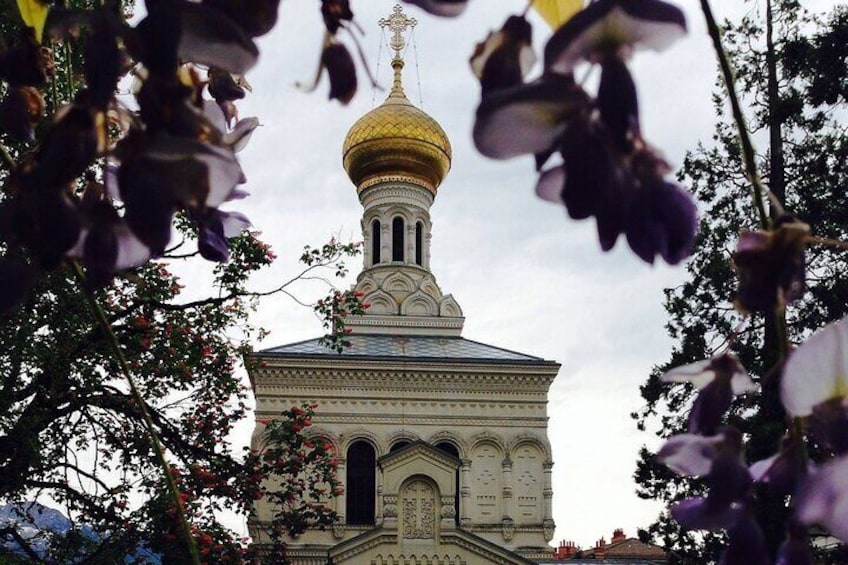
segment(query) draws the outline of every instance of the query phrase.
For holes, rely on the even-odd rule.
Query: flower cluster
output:
[[[321,13],[326,30],[324,37],[318,69],[311,85],[297,85],[308,92],[314,91],[320,83],[325,70],[330,83],[328,98],[337,100],[344,105],[348,104],[356,94],[358,83],[354,60],[346,45],[338,39],[338,32],[344,29],[355,44],[358,52],[362,58],[362,49],[354,32],[360,30],[353,21],[354,15],[350,6],[349,0],[321,0]],[[364,70],[368,75],[372,85],[377,86],[365,61],[361,59]]]
[[[215,262],[228,260],[228,240],[250,225],[243,215],[218,209],[223,203],[245,196],[236,186],[246,181],[235,155],[259,123],[255,118],[238,121],[234,101],[245,96],[248,86],[242,75],[255,64],[259,52],[252,38],[268,32],[275,22],[278,0],[251,0],[246,8],[242,2],[148,2],[146,17],[132,28],[111,2],[91,9],[51,7],[30,0],[19,2],[26,20],[19,41],[0,54],[0,77],[8,86],[7,96],[0,104],[2,131],[27,143],[35,139],[33,126],[40,120],[45,105],[41,90],[54,71],[50,49],[40,46],[41,36],[54,42],[68,42],[83,30],[84,84],[66,83],[67,92],[59,92],[53,79],[51,106],[67,103],[57,111],[33,151],[22,150],[8,180],[0,230],[5,252],[0,264],[0,279],[19,280],[2,306],[9,307],[21,300],[37,274],[56,268],[65,257],[79,258],[86,268],[88,282],[96,288],[110,282],[115,271],[137,266],[164,253],[169,245],[175,213],[184,216],[197,231],[199,254]],[[136,79],[135,111],[115,98],[117,83],[130,71]],[[42,16],[33,20],[33,5],[42,5]],[[99,164],[108,162],[105,173]]]
[[[256,488],[252,498],[267,500],[274,512],[269,531],[275,544],[284,544],[285,536],[296,536],[302,533],[309,527],[325,527],[334,523],[337,517],[329,504],[332,498],[342,492],[341,485],[336,476],[337,462],[333,445],[330,440],[310,430],[315,416],[316,404],[305,404],[292,407],[273,419],[257,418],[260,442],[259,449],[251,454],[246,464],[256,478],[253,482]]]
[[[662,49],[686,32],[685,18],[679,9],[660,0],[600,0],[593,2],[560,27],[546,43],[542,76],[527,83],[524,78],[534,62],[530,46],[530,25],[521,17],[511,16],[502,28],[479,45],[470,61],[482,85],[482,100],[477,110],[473,136],[478,150],[489,158],[504,159],[526,154],[535,155],[539,178],[536,189],[540,197],[563,205],[572,219],[595,217],[601,248],[609,251],[623,233],[635,255],[652,264],[657,256],[674,265],[689,256],[697,228],[696,207],[689,193],[666,178],[671,168],[641,135],[636,88],[626,62],[635,47]],[[574,80],[574,69],[582,62],[600,66],[602,75],[594,97]],[[562,163],[547,165],[557,153]]]
[[[735,358],[728,354],[694,365],[673,370],[662,377],[667,382],[689,382],[700,390],[690,413],[689,433],[671,437],[658,453],[658,458],[674,471],[687,476],[703,477],[708,488],[707,496],[687,499],[671,507],[672,516],[686,528],[728,532],[730,542],[725,552],[725,563],[769,563],[761,526],[753,517],[754,490],[758,485],[776,495],[791,498],[793,517],[787,528],[787,536],[777,555],[777,563],[812,563],[805,526],[820,525],[844,542],[848,540],[848,365],[848,317],[822,329],[791,353],[780,375],[780,397],[787,414],[803,426],[810,441],[822,451],[826,462],[819,467],[809,462],[805,441],[796,435],[787,436],[776,454],[747,466],[744,457],[744,446],[740,432],[732,426],[720,427],[721,418],[729,407],[731,394],[756,392],[756,386]]]

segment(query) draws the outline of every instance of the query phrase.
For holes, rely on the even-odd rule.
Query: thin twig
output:
[[[699,0],[705,17],[708,29],[721,69],[729,100],[731,104],[733,116],[737,127],[746,173],[752,185],[754,201],[762,229],[766,230],[770,226],[763,199],[763,195],[767,190],[759,176],[756,165],[756,154],[749,136],[745,119],[735,87],[734,74],[727,54],[723,47],[721,39],[721,31],[716,22],[710,7],[709,0]]]

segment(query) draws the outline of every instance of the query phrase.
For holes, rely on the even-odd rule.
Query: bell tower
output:
[[[394,73],[392,89],[383,104],[361,117],[349,130],[343,146],[343,165],[356,189],[363,211],[361,223],[365,247],[363,271],[359,276],[355,288],[364,294],[363,301],[370,304],[366,315],[350,318],[347,323],[354,333],[405,335],[409,334],[459,336],[464,322],[461,309],[452,296],[443,294],[430,268],[430,244],[432,225],[430,209],[451,164],[451,145],[443,129],[434,119],[411,103],[405,95],[402,80],[404,61],[401,54],[406,45],[402,32],[416,25],[416,20],[405,15],[399,6],[395,6],[392,15],[380,20],[380,25],[391,31],[390,46],[394,52],[391,64]]]

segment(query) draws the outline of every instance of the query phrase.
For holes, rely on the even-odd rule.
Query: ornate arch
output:
[[[389,314],[391,315],[398,313],[398,305],[394,298],[389,294],[381,289],[377,289],[364,297],[363,301],[370,304],[367,314]]]
[[[439,305],[439,315],[446,317],[461,317],[463,316],[461,308],[451,294],[444,296]]]
[[[549,443],[538,435],[530,433],[523,433],[515,436],[510,439],[507,445],[507,450],[510,456],[523,444],[530,444],[539,449],[544,456],[546,461],[552,461],[552,456]]]
[[[437,539],[441,516],[442,507],[440,492],[437,483],[430,477],[420,474],[416,474],[409,477],[402,482],[399,491],[399,497],[398,518],[401,535],[404,539]]]
[[[436,316],[439,312],[439,307],[435,300],[430,296],[419,290],[407,297],[400,305],[400,313],[404,315],[417,315]]]
[[[341,444],[339,436],[322,427],[313,426],[308,429],[309,432],[307,437],[312,438],[318,437],[328,442],[331,446],[337,456],[344,456],[342,451],[340,450]]]
[[[358,428],[340,436],[340,452],[345,456],[350,447],[354,442],[362,440],[368,442],[374,448],[377,459],[386,453],[382,445],[378,436],[369,430],[362,428]]]
[[[500,435],[490,431],[483,431],[473,436],[469,444],[469,453],[480,445],[485,443],[494,444],[501,452],[505,457],[508,453],[506,447],[506,443]]]
[[[382,282],[381,289],[387,292],[400,292],[413,293],[416,289],[416,283],[410,276],[400,271],[396,271],[387,276]]]
[[[431,435],[427,441],[430,444],[434,446],[441,442],[448,442],[453,444],[457,449],[462,460],[468,457],[469,453],[467,442],[457,434],[448,430],[442,430]]]

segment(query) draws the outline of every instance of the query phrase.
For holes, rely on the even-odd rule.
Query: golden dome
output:
[[[435,193],[450,168],[451,158],[451,146],[445,132],[434,119],[410,103],[404,93],[400,79],[400,71],[404,62],[394,59],[395,78],[391,92],[383,104],[361,117],[349,130],[343,146],[343,164],[352,182],[361,190],[380,178],[391,177],[410,177]]]

